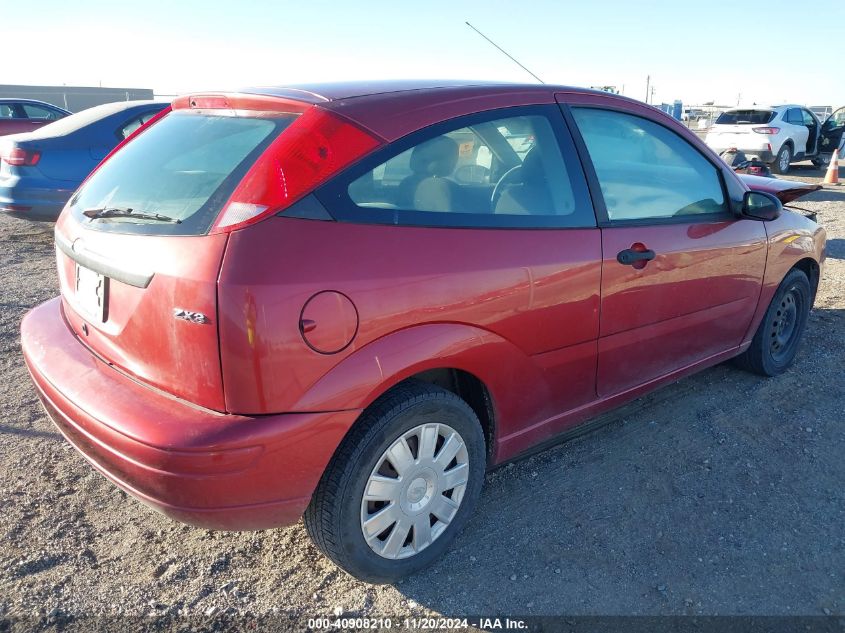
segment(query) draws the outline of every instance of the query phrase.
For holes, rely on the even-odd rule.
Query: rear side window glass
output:
[[[748,124],[761,125],[769,123],[775,118],[776,112],[769,110],[743,109],[741,110],[731,110],[721,113],[717,119],[716,124],[734,125],[739,124]]]
[[[210,114],[177,111],[168,115],[131,141],[101,166],[71,200],[72,213],[85,227],[98,230],[148,234],[203,234],[207,232],[235,187],[266,146],[295,119],[295,115],[267,118]],[[103,208],[132,209],[135,213],[159,214],[178,219],[180,223],[167,223],[128,217],[89,220],[82,211]]]
[[[401,149],[372,167],[347,182],[343,193],[351,203],[341,219],[424,226],[557,227],[595,226],[595,220],[577,159],[562,152],[559,137],[549,119],[543,115],[508,116],[496,118],[489,114],[484,118],[448,130],[448,124],[438,125],[440,133],[418,136],[417,142],[399,142]]]
[[[159,112],[155,111],[146,113],[134,118],[121,127],[118,131],[120,138],[125,139],[154,117]]]
[[[598,179],[610,221],[658,219],[728,212],[720,175],[716,167],[688,142],[672,131],[645,118],[603,109],[573,108],[572,112],[585,142]]]

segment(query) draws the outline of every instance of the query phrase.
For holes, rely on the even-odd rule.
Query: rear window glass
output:
[[[758,125],[770,123],[774,119],[776,112],[769,110],[758,110],[748,109],[746,110],[731,110],[721,113],[717,119],[715,124],[726,124],[730,125],[741,124],[751,124]]]
[[[127,109],[133,104],[124,102],[115,102],[92,107],[62,118],[32,133],[32,137],[45,138],[68,135],[109,116]],[[163,108],[167,104],[162,104]]]
[[[290,114],[271,118],[178,112],[170,114],[134,139],[99,168],[71,201],[71,214],[87,228],[126,233],[186,235],[197,235],[206,233],[245,173],[272,140],[293,121],[296,115]],[[135,214],[159,214],[179,221],[179,223],[128,217],[117,217],[92,220],[82,214],[86,209],[132,209]]]

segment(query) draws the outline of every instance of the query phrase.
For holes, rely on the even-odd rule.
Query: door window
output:
[[[812,127],[816,125],[816,120],[810,112],[806,110],[802,110],[801,112],[804,126]]]
[[[845,127],[845,108],[841,108],[833,113],[823,124],[823,131],[831,131],[836,129]]]
[[[727,213],[728,209],[719,170],[688,142],[672,131],[648,119],[611,110],[579,107],[571,109],[594,165],[610,221],[623,221],[676,218],[682,216],[696,216]]]
[[[803,117],[800,109],[796,108],[790,108],[787,112],[786,119],[785,119],[788,123],[798,125],[804,125]]]
[[[22,107],[27,118],[31,119],[48,120],[57,120],[59,117],[57,112],[38,105],[23,103]]]
[[[336,194],[324,197],[334,203],[327,205],[336,218],[351,221],[431,226],[550,227],[576,227],[595,226],[595,219],[571,139],[567,137],[566,151],[561,151],[560,138],[566,134],[558,109],[553,110],[556,121],[538,112],[542,108],[524,108],[518,113],[508,109],[509,116],[495,117],[494,113],[464,117],[451,124],[444,123],[400,141],[373,157],[365,168],[356,169],[348,180],[342,181]]]

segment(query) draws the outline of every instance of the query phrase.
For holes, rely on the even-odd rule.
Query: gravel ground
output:
[[[353,580],[319,555],[301,525],[257,533],[212,532],[176,524],[132,500],[101,477],[60,437],[39,406],[19,351],[19,321],[29,308],[57,294],[51,226],[0,217],[0,308],[0,403],[5,414],[0,424],[0,617],[40,618],[41,625],[65,614],[208,614],[218,613],[399,616],[410,614],[845,614],[845,428],[843,424],[845,341],[845,188],[820,191],[799,205],[817,211],[829,237],[829,260],[796,367],[781,377],[765,380],[722,365],[665,388],[613,413],[608,427],[489,474],[478,511],[449,553],[433,568],[394,586],[371,586]],[[820,173],[809,167],[795,171],[798,179],[819,181]]]

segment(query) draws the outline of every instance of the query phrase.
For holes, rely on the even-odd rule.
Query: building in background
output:
[[[73,112],[77,112],[101,104],[120,101],[153,99],[154,94],[152,89],[136,88],[81,87],[71,86],[39,86],[17,85],[0,85],[0,98],[20,98],[35,99],[52,104]]]

